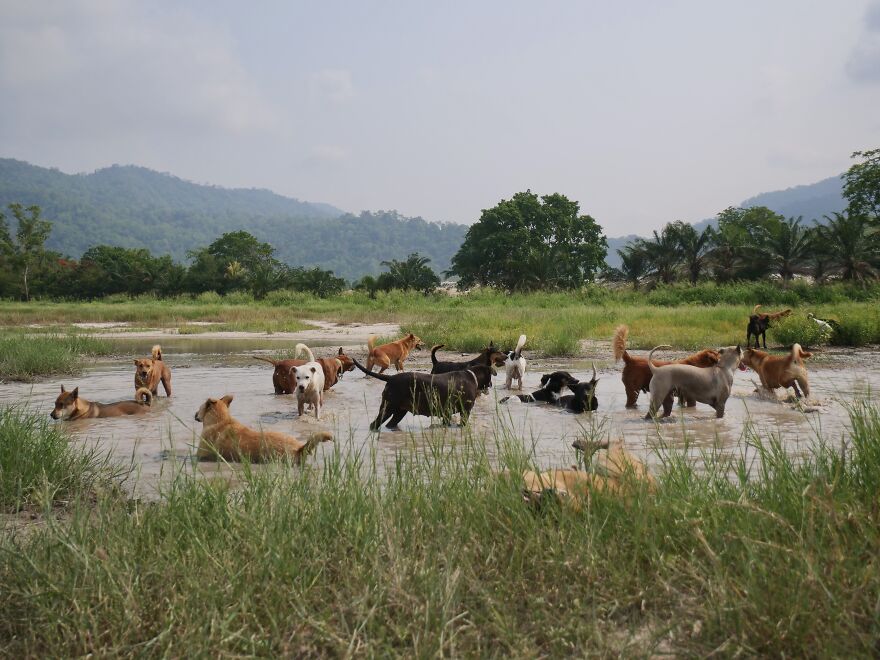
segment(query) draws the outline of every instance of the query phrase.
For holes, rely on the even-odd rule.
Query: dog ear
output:
[[[61,388],[61,392],[64,393],[66,392],[64,385],[62,383]]]
[[[71,392],[73,400],[78,398],[78,387],[77,387]]]
[[[233,400],[233,395],[227,394],[222,397],[221,400],[222,401],[228,406],[230,405]]]
[[[344,355],[344,352],[342,347],[340,347],[338,351],[337,355]]]
[[[138,366],[139,362],[139,359],[134,359],[133,361],[136,366]]]

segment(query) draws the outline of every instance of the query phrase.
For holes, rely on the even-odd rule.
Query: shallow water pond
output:
[[[368,424],[377,414],[383,383],[351,371],[326,396],[320,422],[311,415],[297,417],[294,396],[273,394],[271,365],[254,360],[251,355],[271,355],[290,350],[294,341],[219,339],[201,335],[162,340],[165,359],[173,370],[173,398],[165,399],[162,387],[152,410],[143,416],[64,422],[75,438],[109,448],[117,460],[135,465],[131,488],[142,494],[155,493],[158,485],[177,470],[194,468],[207,475],[225,476],[235,472],[227,465],[190,460],[202,426],[193,416],[205,398],[233,394],[232,414],[245,424],[305,436],[319,428],[333,431],[337,442],[320,446],[315,460],[321,462],[328,452],[375,454],[379,466],[392,463],[400,447],[423,444],[440,435],[460,438],[464,431],[457,427],[443,427],[427,418],[407,416],[397,432],[369,433]],[[776,433],[791,452],[805,452],[820,432],[827,441],[838,442],[846,430],[847,416],[845,404],[880,388],[880,354],[870,351],[826,353],[809,363],[812,393],[810,411],[805,412],[790,403],[761,396],[754,391],[759,378],[751,371],[737,373],[725,418],[717,420],[708,405],[686,410],[676,408],[671,419],[658,424],[644,420],[648,395],[642,394],[636,411],[624,409],[625,395],[618,366],[599,354],[595,360],[530,360],[523,392],[538,388],[541,373],[564,368],[578,377],[589,378],[592,361],[600,378],[597,394],[601,408],[594,414],[574,415],[555,408],[518,402],[498,403],[507,393],[500,375],[494,390],[478,399],[468,432],[487,439],[503,434],[523,442],[541,467],[568,466],[576,461],[570,442],[584,434],[623,438],[628,449],[655,464],[657,443],[680,448],[686,445],[693,454],[709,447],[734,452],[745,449],[743,430],[749,422],[763,437]],[[133,364],[128,358],[95,362],[80,378],[59,378],[32,384],[0,383],[0,402],[21,402],[49,414],[62,382],[68,389],[78,385],[81,396],[91,401],[111,402],[133,396]],[[406,365],[418,370],[429,370],[428,351],[415,352]],[[131,357],[147,355],[152,341],[141,339],[130,341]],[[332,348],[309,342],[317,356],[332,354]],[[346,347],[354,357],[363,358],[363,348]],[[494,452],[494,443],[488,442],[487,451]]]

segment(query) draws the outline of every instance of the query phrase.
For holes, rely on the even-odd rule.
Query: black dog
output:
[[[787,309],[780,312],[766,314],[757,312],[761,305],[759,304],[754,306],[753,313],[750,315],[747,330],[747,347],[750,347],[750,339],[753,334],[755,338],[755,348],[760,348],[759,339],[759,334],[763,343],[763,348],[766,349],[766,330],[771,327],[771,321],[791,315],[791,309]]]
[[[432,369],[430,374],[437,374],[448,373],[454,371],[466,370],[479,365],[490,367],[491,366],[502,366],[506,358],[504,354],[495,347],[490,340],[488,347],[484,348],[477,357],[465,362],[442,361],[436,360],[436,351],[445,346],[443,344],[432,346],[431,353]]]
[[[548,403],[554,403],[559,399],[562,388],[567,387],[570,389],[579,383],[579,380],[575,378],[569,373],[565,371],[556,371],[549,374],[542,375],[541,380],[541,388],[530,394],[519,394],[505,397],[499,401],[503,403],[514,397],[525,403],[543,402]]]
[[[382,395],[379,414],[370,426],[370,430],[378,430],[389,418],[388,429],[395,428],[408,412],[415,415],[440,416],[446,424],[450,424],[453,412],[460,412],[462,425],[466,424],[480,390],[491,386],[491,379],[495,372],[492,366],[475,365],[466,370],[454,371],[442,374],[430,374],[415,372],[404,372],[392,375],[370,372],[357,361],[353,360],[356,367],[368,375],[386,382]]]
[[[573,413],[581,413],[589,411],[595,411],[598,407],[598,401],[595,395],[596,387],[599,379],[596,376],[596,371],[594,366],[591,381],[583,381],[569,387],[575,394],[560,397],[554,404]]]

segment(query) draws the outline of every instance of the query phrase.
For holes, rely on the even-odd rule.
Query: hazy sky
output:
[[[604,2],[511,1],[427,2],[138,2],[99,0],[0,0],[0,154],[71,172],[89,171],[115,163],[144,165],[198,182],[240,187],[263,187],[305,200],[329,202],[346,210],[390,209],[435,220],[472,223],[484,209],[526,187],[540,193],[561,192],[576,200],[613,235],[646,232],[672,219],[699,220],[757,193],[814,181],[844,171],[854,150],[880,146],[880,3],[868,0],[707,2],[703,0]]]

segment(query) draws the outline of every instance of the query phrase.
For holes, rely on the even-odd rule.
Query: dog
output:
[[[308,359],[295,359],[275,360],[259,356],[250,356],[255,359],[270,363],[274,366],[273,379],[273,384],[276,394],[292,394],[296,386],[290,375],[291,367],[304,365],[308,362],[317,362],[321,365],[324,375],[324,391],[328,390],[341,380],[345,372],[354,371],[354,366],[350,357],[345,354],[341,346],[336,354],[328,358],[315,358],[309,347],[300,343],[295,346],[295,355],[305,354]]]
[[[622,377],[627,399],[626,408],[635,408],[640,392],[648,392],[652,376],[647,359],[630,355],[626,349],[629,328],[625,325],[621,325],[616,328],[612,342],[614,359],[619,362],[622,358],[624,362]],[[674,361],[655,361],[654,365],[663,366],[671,364],[685,364],[697,367],[710,367],[716,365],[719,359],[718,352],[710,349],[706,349],[681,359]],[[696,400],[687,400],[688,407],[695,407]]]
[[[321,365],[315,361],[311,361],[299,366],[290,367],[290,373],[295,381],[295,391],[299,416],[304,415],[304,408],[307,403],[314,407],[316,419],[320,419],[320,409],[323,404],[324,390],[324,374]]]
[[[763,342],[764,349],[766,349],[766,330],[771,327],[771,322],[787,316],[791,314],[792,310],[788,309],[774,313],[766,314],[757,312],[761,305],[756,304],[749,318],[747,330],[747,348],[750,347],[750,339],[753,334],[755,338],[755,348],[760,348],[758,341],[760,335]]]
[[[556,405],[576,414],[595,411],[598,407],[598,401],[595,395],[596,387],[599,379],[597,377],[595,367],[592,365],[592,377],[590,381],[582,381],[569,386],[573,394],[559,397],[555,402]]]
[[[556,403],[561,394],[561,390],[565,387],[570,389],[581,382],[566,371],[556,371],[549,374],[543,374],[541,377],[541,388],[530,394],[518,394],[502,398],[499,403],[504,403],[513,398],[518,398],[521,402],[528,403],[534,403],[538,402],[547,403]]]
[[[257,431],[247,427],[232,417],[229,411],[229,407],[233,399],[233,395],[226,395],[220,399],[208,398],[195,413],[195,420],[203,423],[203,429],[196,456],[201,460],[215,460],[218,456],[231,461],[246,459],[253,462],[259,462],[278,457],[288,457],[298,463],[315,450],[319,443],[332,441],[333,437],[329,432],[317,432],[312,434],[307,441],[303,442],[292,436],[273,431]]]
[[[667,417],[671,414],[672,404],[671,392],[676,389],[682,397],[708,404],[715,409],[717,419],[724,416],[726,402],[730,395],[735,370],[741,366],[742,350],[740,346],[719,349],[719,362],[716,366],[702,368],[684,364],[671,364],[664,366],[654,366],[651,359],[655,351],[670,346],[658,346],[651,350],[648,357],[648,364],[653,376],[649,387],[650,397],[650,407],[645,419],[653,419],[662,404],[664,412],[663,417]]]
[[[796,343],[792,347],[790,354],[785,356],[773,356],[763,351],[749,348],[743,353],[742,364],[752,369],[757,373],[764,388],[770,391],[780,387],[788,388],[792,387],[798,400],[802,395],[798,385],[803,391],[803,396],[809,397],[810,392],[807,371],[802,359],[812,357],[812,353],[804,351],[800,345]]]
[[[505,354],[494,347],[493,343],[490,341],[489,345],[481,351],[478,356],[466,362],[440,361],[436,359],[436,351],[446,346],[443,344],[433,346],[431,350],[431,356],[432,366],[431,373],[436,374],[447,373],[453,371],[466,370],[477,365],[501,367],[507,358]]]
[[[369,428],[375,432],[387,421],[387,429],[395,429],[407,413],[426,416],[439,415],[447,425],[451,423],[451,416],[456,412],[460,412],[462,426],[466,425],[470,414],[480,390],[491,387],[491,377],[497,373],[493,366],[477,365],[465,370],[436,374],[409,372],[390,375],[372,372],[355,360],[354,365],[367,375],[385,382],[379,413]]]
[[[522,390],[522,380],[527,367],[526,359],[521,354],[522,349],[526,342],[526,335],[520,335],[515,350],[507,352],[507,361],[505,365],[506,369],[505,389],[512,389],[512,384],[513,380],[518,380],[518,385],[517,389]]]
[[[821,340],[824,342],[828,342],[839,329],[840,325],[836,320],[832,319],[825,320],[817,318],[812,312],[807,314],[807,318],[814,322],[819,327],[821,335]]]
[[[371,371],[377,364],[380,368],[379,373],[382,373],[393,364],[398,372],[402,372],[404,362],[412,350],[418,350],[423,347],[422,340],[412,333],[399,340],[381,345],[375,346],[375,335],[369,335],[368,340],[368,355],[366,365],[367,371]]]
[[[171,397],[171,370],[163,360],[161,346],[157,345],[152,347],[152,357],[148,359],[134,359],[136,370],[134,381],[136,392],[141,388],[148,388],[153,396],[157,396],[159,383],[161,382],[167,397]]]
[[[71,421],[90,418],[103,418],[142,414],[148,412],[153,400],[153,395],[148,388],[144,387],[139,388],[136,393],[136,400],[131,400],[108,404],[90,402],[79,396],[77,386],[73,391],[68,391],[61,384],[61,393],[56,399],[53,411],[50,413],[50,417],[57,420]]]

